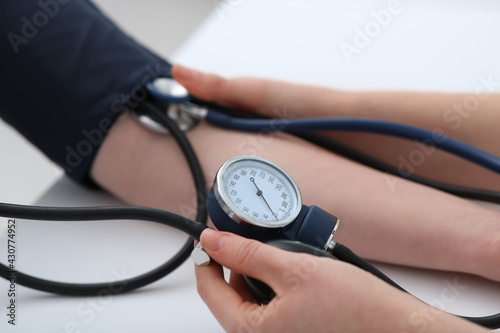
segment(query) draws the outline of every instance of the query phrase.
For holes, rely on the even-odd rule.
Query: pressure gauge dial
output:
[[[282,169],[270,161],[254,156],[239,156],[229,160],[221,166],[217,174],[213,188],[213,193],[220,207],[232,220],[240,224],[246,224],[257,227],[266,228],[281,228],[286,226],[296,219],[302,208],[302,200],[300,192],[297,186],[290,176]]]

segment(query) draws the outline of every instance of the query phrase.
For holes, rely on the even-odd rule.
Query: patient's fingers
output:
[[[263,79],[245,78],[226,79],[213,74],[208,74],[192,70],[176,64],[172,70],[173,77],[198,98],[231,106],[254,111],[265,116],[276,116],[273,112],[274,108],[280,110],[286,108],[292,117],[306,117],[323,116],[331,114],[336,104],[341,109],[341,102],[346,93],[341,93],[330,89],[289,83]]]

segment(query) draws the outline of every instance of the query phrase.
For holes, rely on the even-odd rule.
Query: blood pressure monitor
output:
[[[300,190],[289,174],[272,162],[256,156],[238,156],[229,160],[222,165],[218,171],[212,188],[207,199],[207,206],[209,214],[214,224],[219,230],[232,232],[246,237],[265,241],[278,238],[300,241],[325,250],[334,245],[333,238],[338,226],[338,219],[334,216],[315,206],[303,206]]]
[[[273,163],[258,157],[248,156],[241,156],[232,159],[225,163],[218,172],[214,185],[214,193],[217,200],[223,210],[234,222],[256,227],[274,229],[284,227],[293,222],[299,214],[302,207],[302,200],[300,192],[296,184],[286,172]]]

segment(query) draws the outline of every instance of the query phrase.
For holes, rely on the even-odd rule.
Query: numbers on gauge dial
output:
[[[287,218],[291,215],[295,202],[293,193],[287,179],[279,175],[275,170],[270,167],[263,168],[250,165],[245,166],[229,167],[223,180],[225,191],[228,197],[239,210],[245,214],[255,219],[266,222],[281,221]]]

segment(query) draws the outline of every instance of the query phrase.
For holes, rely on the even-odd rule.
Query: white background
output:
[[[500,3],[493,1],[439,0],[400,1],[398,13],[392,15],[390,21],[370,38],[370,42],[348,61],[340,48],[343,42],[354,45],[358,29],[363,30],[375,21],[373,13],[387,9],[390,1],[361,1],[351,2],[328,0],[229,0],[218,3],[206,1],[100,0],[100,4],[128,31],[161,54],[193,67],[231,76],[246,75],[275,78],[346,89],[398,89],[473,92],[481,77],[491,76],[500,82],[500,44],[496,38],[500,27]],[[76,316],[84,332],[99,331],[221,331],[196,296],[190,262],[174,275],[135,294],[118,297],[90,324],[82,324],[83,317]],[[381,265],[385,272],[421,298],[436,305],[444,304],[446,310],[469,315],[484,315],[500,311],[500,287],[496,284],[470,276],[418,270]],[[15,135],[1,128],[0,151],[4,157],[0,163],[0,200],[12,202],[32,202],[60,177],[60,172],[26,145]],[[31,330],[52,332],[61,331],[64,324],[75,318],[75,310],[84,300],[76,298],[61,298],[24,290],[19,320]],[[112,198],[96,196],[63,180],[51,189],[42,199],[42,204],[94,204],[98,202],[112,202]],[[452,302],[443,302],[442,293],[455,278],[467,288]],[[177,48],[199,22],[202,26],[181,47]],[[202,23],[202,18],[211,11],[211,17]],[[0,282],[0,296],[6,285]],[[25,243],[23,251],[31,251]]]

